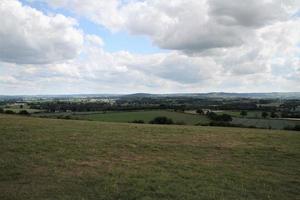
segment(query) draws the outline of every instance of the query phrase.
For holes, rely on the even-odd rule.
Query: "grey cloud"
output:
[[[236,25],[250,27],[260,27],[278,20],[282,20],[287,18],[287,13],[279,0],[263,1],[265,0],[244,0],[240,1],[232,0],[210,0],[209,3],[210,7],[210,11],[211,17],[215,17],[217,21],[222,24],[231,26],[232,25]]]

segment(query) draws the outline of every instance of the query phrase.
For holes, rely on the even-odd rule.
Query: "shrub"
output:
[[[272,112],[270,116],[272,118],[278,118],[278,115],[274,112]]]
[[[70,120],[71,118],[71,116],[67,115],[63,115],[55,117],[58,119],[65,119]]]
[[[0,113],[4,113],[4,109],[2,108],[0,108]]]
[[[209,112],[207,115],[208,118],[214,121],[224,122],[228,122],[232,121],[232,117],[231,116],[227,114],[217,115],[217,114],[213,112]]]
[[[266,112],[262,112],[262,116],[263,118],[267,118],[268,117],[268,113]]]
[[[15,112],[11,110],[7,110],[3,113],[8,114],[15,114]]]
[[[232,121],[232,117],[230,115],[226,114],[223,114],[218,117],[220,117],[220,121],[227,122],[228,122]]]
[[[26,110],[22,110],[17,114],[24,115],[30,115],[30,113]]]
[[[240,115],[244,117],[247,116],[248,112],[247,114],[247,111],[241,111]]]
[[[165,117],[158,117],[154,118],[154,119],[150,121],[150,124],[174,124],[172,119]]]
[[[202,115],[204,114],[204,111],[202,109],[198,109],[196,112],[197,114]]]
[[[133,120],[132,123],[142,124],[146,123],[142,120]]]
[[[284,127],[284,130],[291,130],[296,131],[300,131],[300,125],[297,125],[293,127],[292,126],[288,126]]]

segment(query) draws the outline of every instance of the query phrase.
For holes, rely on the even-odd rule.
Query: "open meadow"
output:
[[[300,197],[300,134],[296,132],[253,129],[166,125],[150,125],[110,123],[91,121],[46,119],[8,115],[0,115],[0,199],[132,199],[256,199],[289,199],[294,200]]]
[[[209,119],[205,116],[189,114],[165,110],[154,110],[146,111],[140,110],[142,111],[130,111],[108,112],[94,112],[78,113],[52,113],[48,114],[40,113],[34,116],[44,117],[43,116],[47,117],[68,116],[72,119],[88,120],[92,121],[113,122],[120,122],[125,123],[132,122],[136,120],[141,120],[148,123],[156,117],[161,116],[167,117],[173,120],[174,123],[179,123],[189,125],[195,125],[201,123],[201,124],[208,123]]]

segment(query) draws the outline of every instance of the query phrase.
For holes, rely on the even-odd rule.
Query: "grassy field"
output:
[[[135,120],[142,120],[146,123],[147,123],[156,117],[160,116],[164,116],[172,119],[175,123],[178,122],[182,122],[188,125],[195,125],[201,123],[207,123],[210,121],[204,116],[196,115],[176,112],[164,110],[156,110],[152,111],[143,111],[121,112],[117,112],[95,113],[86,113],[82,114],[78,113],[74,114],[70,113],[60,113],[52,115],[52,116],[63,115],[69,116],[74,119],[90,120],[94,121],[113,122],[131,122]],[[42,116],[44,114],[38,114],[38,116]],[[48,115],[44,115],[48,117],[50,116]]]
[[[48,119],[14,116],[0,115],[0,200],[13,199],[109,199],[179,199],[241,199],[245,200],[270,199],[280,200],[287,199],[299,199],[300,193],[300,135],[296,132],[249,129],[187,126],[166,126],[107,123],[101,122]]]
[[[21,105],[11,105],[3,106],[4,110],[10,110],[16,113],[18,113],[23,110],[25,110],[30,113],[32,114],[34,113],[43,112],[43,110],[35,109],[31,109],[30,106],[29,106],[25,104],[21,107],[19,106]]]
[[[251,126],[259,128],[264,128],[279,129],[283,129],[287,127],[295,127],[296,125],[300,125],[300,120],[284,119],[256,119],[238,118],[233,118],[232,124],[241,124],[245,126]]]
[[[25,110],[29,113],[33,114],[34,113],[43,112],[43,110],[34,109],[30,109],[26,108],[24,109],[18,108],[6,108],[3,110],[7,111],[5,110],[10,110],[16,113],[18,113],[23,110]]]
[[[244,117],[245,118],[262,118],[261,114],[263,113],[260,111],[247,111],[247,116]],[[241,114],[240,116],[241,111],[224,111],[220,113],[224,114],[228,114],[232,116],[233,117],[242,117]]]

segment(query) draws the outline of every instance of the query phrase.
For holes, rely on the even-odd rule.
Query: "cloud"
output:
[[[209,11],[212,17],[221,24],[229,26],[257,27],[259,27],[278,21],[287,19],[288,13],[286,9],[285,9],[281,0],[246,0],[242,1],[230,0],[210,0],[209,3],[210,7]]]
[[[24,6],[19,2],[15,0],[1,0],[0,5],[0,14],[2,19],[0,29],[0,60],[8,62],[23,64],[40,64],[58,62],[74,58],[79,54],[83,39],[82,33],[76,28],[76,21],[59,14],[48,16],[37,10],[27,6]]]
[[[212,49],[221,48],[228,48],[241,46],[250,39],[255,36],[257,29],[267,26],[280,21],[286,21],[291,16],[299,10],[299,2],[291,0],[247,0],[243,1],[229,0],[175,0],[171,1],[165,0],[145,0],[141,1],[135,0],[128,1],[114,0],[109,1],[103,0],[98,1],[90,0],[85,1],[75,0],[62,0],[58,1],[42,0],[38,1],[45,1],[55,7],[62,7],[78,15],[86,18],[113,31],[125,30],[135,35],[146,35],[158,46],[163,49],[178,50],[190,54],[198,53]]]
[[[33,10],[51,21],[58,17],[62,17],[67,25],[68,29],[79,33],[80,42],[71,50],[65,48],[65,42],[60,43],[42,36],[48,35],[42,31],[49,30],[55,33],[55,28],[51,29],[41,28],[44,23],[35,22],[36,18],[27,22],[33,26],[38,25],[43,35],[35,35],[39,40],[34,41],[39,48],[30,48],[19,41],[19,46],[9,52],[14,59],[9,60],[1,58],[0,67],[0,92],[12,90],[23,92],[21,88],[32,93],[40,93],[44,91],[48,93],[124,93],[141,91],[146,92],[199,92],[222,91],[235,92],[300,91],[300,46],[300,18],[294,14],[298,10],[293,2],[284,1],[284,4],[279,4],[277,0],[228,1],[214,0],[182,0],[166,1],[160,0],[124,1],[94,1],[60,0],[48,2],[53,6],[68,9],[73,12],[113,31],[128,31],[134,35],[146,35],[159,47],[172,50],[163,53],[143,54],[134,54],[126,51],[112,52],[104,51],[106,45],[99,35],[92,35],[78,31],[74,20],[58,15],[47,16],[29,7],[21,6],[22,10]],[[58,47],[52,54],[58,53],[50,59],[45,59],[48,45]],[[24,58],[17,52],[28,48],[35,59]],[[68,53],[75,49],[73,56],[60,58],[60,50],[64,53]],[[113,11],[110,19],[103,18],[104,13],[110,12],[111,8]],[[46,23],[47,27],[53,27],[50,23]],[[16,29],[8,29],[9,34]],[[0,30],[7,30],[4,25]],[[15,4],[18,9],[21,4]]]
[[[123,20],[119,14],[119,10],[118,9],[121,4],[118,0],[83,0],[85,1],[79,0],[34,0],[37,1],[45,2],[47,3],[51,6],[55,8],[64,8],[80,16],[86,17],[88,19],[95,22],[96,23],[104,26],[111,30],[115,31],[119,29],[123,22]]]

